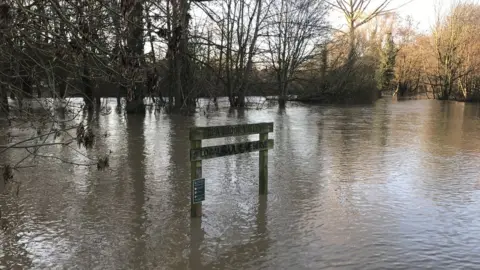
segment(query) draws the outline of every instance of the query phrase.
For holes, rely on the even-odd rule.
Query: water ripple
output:
[[[100,117],[98,132],[108,133],[89,154],[93,156],[112,149],[111,170],[106,172],[41,160],[35,162],[41,169],[24,170],[19,176],[23,184],[18,198],[8,197],[1,207],[12,226],[0,234],[0,269],[47,269],[68,268],[91,269],[431,269],[476,269],[480,263],[480,174],[478,170],[480,147],[480,118],[475,115],[478,105],[429,101],[412,101],[392,103],[381,99],[375,106],[340,107],[324,106],[294,106],[281,113],[275,109],[232,112],[220,111],[208,116],[148,115],[144,117],[111,114]],[[258,152],[203,161],[203,175],[206,179],[206,197],[203,220],[189,218],[190,169],[188,132],[191,126],[262,122],[275,121],[275,132],[269,135],[275,140],[275,149],[269,153],[269,193],[267,197],[258,195]],[[82,161],[75,153],[54,147],[47,150],[51,154],[61,154],[65,158]],[[256,140],[258,136],[206,141],[204,145],[235,142],[247,139]],[[15,161],[23,156],[19,150],[0,157],[0,161]],[[23,137],[28,131],[22,130],[17,133]]]

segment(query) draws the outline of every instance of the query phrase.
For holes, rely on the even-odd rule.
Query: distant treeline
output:
[[[459,3],[445,16],[439,16],[430,34],[420,34],[416,31],[414,19],[396,16],[391,0],[383,0],[373,4],[368,0],[351,1],[347,0],[221,0],[135,1],[131,0],[75,2],[58,0],[40,2],[4,1],[0,4],[0,105],[3,111],[8,111],[7,96],[13,96],[19,99],[33,95],[61,97],[83,96],[88,106],[94,106],[97,97],[127,96],[128,110],[143,112],[143,98],[147,96],[170,97],[168,106],[178,109],[195,105],[198,97],[227,96],[231,107],[245,107],[245,97],[253,95],[274,95],[279,97],[279,105],[284,106],[290,94],[296,94],[305,102],[352,103],[374,102],[383,92],[392,92],[397,96],[426,95],[430,98],[466,100],[478,100],[480,91],[478,31],[480,14],[479,5]],[[346,15],[347,27],[339,31],[330,26],[327,17],[333,9]]]

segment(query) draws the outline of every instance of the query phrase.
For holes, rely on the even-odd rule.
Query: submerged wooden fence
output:
[[[202,213],[202,203],[205,199],[205,180],[202,176],[202,160],[257,151],[259,151],[259,194],[267,194],[268,190],[268,150],[273,149],[274,143],[273,139],[268,139],[268,133],[273,132],[273,123],[263,123],[239,125],[200,127],[191,128],[190,133],[190,138],[191,148],[190,152],[191,170],[191,217],[201,217]],[[202,147],[202,140],[207,139],[235,136],[250,135],[253,134],[259,134],[259,140],[255,141],[206,147]]]

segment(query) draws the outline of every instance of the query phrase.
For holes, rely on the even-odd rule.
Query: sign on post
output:
[[[205,179],[203,178],[199,179],[196,179],[192,181],[192,203],[195,204],[200,203],[205,200]]]
[[[259,151],[259,194],[266,194],[268,190],[268,150],[273,149],[274,143],[273,139],[268,140],[268,133],[273,132],[273,123],[266,123],[205,127],[191,128],[190,133],[191,148],[190,152],[191,170],[192,189],[191,196],[191,217],[200,217],[202,210],[202,202],[205,198],[205,181],[202,177],[202,160],[225,156],[245,153]],[[247,141],[247,142],[206,147],[202,147],[202,140],[209,139],[233,136],[251,135],[254,134],[259,134],[259,141]]]
[[[240,143],[223,145],[217,146],[206,147],[198,149],[192,149],[190,153],[190,159],[194,161],[209,159],[213,158],[239,154],[256,151],[272,149],[273,147],[273,140],[268,140],[264,141],[257,141]]]

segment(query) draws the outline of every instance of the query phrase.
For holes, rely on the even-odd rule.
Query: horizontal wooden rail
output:
[[[214,146],[199,148],[190,150],[190,161],[196,161],[214,158],[245,153],[259,151],[264,150],[273,149],[274,144],[274,140],[271,139],[266,141],[256,141],[239,143]]]
[[[190,140],[198,140],[218,138],[225,137],[238,136],[265,133],[273,132],[273,123],[258,123],[256,124],[249,124],[235,125],[221,126],[201,127],[191,128],[190,133]]]

